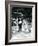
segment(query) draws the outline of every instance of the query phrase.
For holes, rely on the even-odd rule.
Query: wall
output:
[[[5,0],[0,0],[0,46],[6,46],[4,45],[5,43]],[[13,45],[14,46],[37,46],[38,43],[34,43],[30,44],[25,44]],[[37,0],[35,1],[36,0],[31,0],[32,1],[37,2]],[[26,1],[24,0],[22,0],[20,1]],[[27,1],[31,1],[30,0],[26,0]]]

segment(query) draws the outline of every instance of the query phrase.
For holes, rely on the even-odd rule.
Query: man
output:
[[[21,31],[22,25],[22,19],[20,18],[18,18],[18,21],[19,31],[17,32]]]

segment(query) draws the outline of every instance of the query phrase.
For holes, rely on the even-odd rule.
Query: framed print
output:
[[[7,2],[6,5],[6,29],[5,42],[6,45],[11,44],[20,44],[23,43],[21,44],[26,43],[33,43],[37,42],[37,3],[35,2],[27,2],[13,1],[9,1],[11,2]]]

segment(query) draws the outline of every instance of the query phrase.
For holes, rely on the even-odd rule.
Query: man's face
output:
[[[18,19],[21,20],[21,18]]]

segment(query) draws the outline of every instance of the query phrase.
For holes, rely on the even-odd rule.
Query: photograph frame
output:
[[[5,37],[5,45],[17,44],[21,44],[30,43],[36,43],[37,41],[37,3],[35,2],[28,2],[16,1],[12,1],[8,2],[5,2],[5,6],[6,14],[6,26]],[[26,4],[32,4],[33,5],[34,3],[35,7],[35,40],[33,41],[29,41],[17,42],[10,42],[9,44],[8,39],[8,4],[11,2],[13,2]]]

